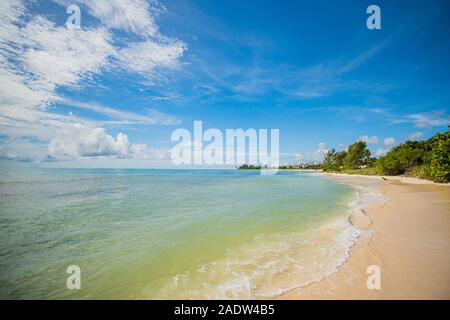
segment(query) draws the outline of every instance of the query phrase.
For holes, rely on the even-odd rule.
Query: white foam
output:
[[[384,203],[388,200],[377,191],[368,187],[358,186],[352,199],[348,204],[347,214],[321,226],[302,233],[285,233],[257,236],[252,243],[247,243],[228,251],[226,257],[222,260],[199,265],[196,271],[191,274],[187,272],[177,275],[173,280],[172,286],[173,291],[165,287],[164,292],[171,296],[179,296],[184,298],[231,299],[273,298],[291,290],[307,286],[337,272],[350,255],[351,249],[360,238],[370,238],[371,232],[358,229],[350,223],[348,218],[354,211],[362,209],[369,205]]]

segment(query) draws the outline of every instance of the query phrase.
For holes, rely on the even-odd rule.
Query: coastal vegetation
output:
[[[291,164],[279,166],[278,169],[283,170],[321,170],[323,166],[319,163],[306,163],[304,164]],[[252,165],[244,164],[240,166],[239,165],[238,169],[243,170],[259,170],[263,168],[264,169],[273,169],[273,168],[266,166],[262,167],[259,165]]]
[[[242,165],[237,169],[244,170],[259,170],[263,167],[258,165],[252,165],[244,164]],[[267,168],[267,167],[268,166],[264,167]]]
[[[322,163],[322,169],[325,171],[359,174],[380,175],[404,175],[417,177],[445,183],[450,181],[450,132],[436,134],[431,138],[425,141],[407,141],[395,147],[384,156],[377,159],[373,158],[365,142],[359,141],[349,146],[347,150],[338,152],[333,149],[327,152]]]
[[[427,140],[423,141],[407,141],[395,147],[385,155],[379,158],[372,157],[371,153],[365,141],[358,141],[350,145],[346,150],[338,151],[331,149],[325,154],[323,162],[319,164],[303,164],[280,166],[279,169],[321,169],[326,172],[335,172],[352,174],[375,175],[400,175],[411,176],[431,180],[435,182],[444,183],[450,182],[450,132],[439,133]],[[261,169],[261,166],[257,166],[244,164],[238,169]]]

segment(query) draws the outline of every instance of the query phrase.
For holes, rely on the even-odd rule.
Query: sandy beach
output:
[[[356,226],[371,233],[371,237],[357,242],[352,249],[349,258],[336,273],[306,287],[293,290],[282,295],[279,299],[450,299],[450,185],[441,185],[419,179],[399,177],[382,177],[326,174],[332,179],[346,183],[378,189],[387,199],[386,203],[369,206],[359,213],[350,217],[350,221]],[[371,265],[380,266],[381,276],[381,288],[369,290],[366,283],[369,276],[366,268]]]

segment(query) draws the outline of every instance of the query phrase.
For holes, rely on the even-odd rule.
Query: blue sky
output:
[[[341,149],[359,139],[367,140],[374,154],[381,155],[393,146],[408,139],[424,139],[446,130],[449,123],[450,85],[449,2],[443,1],[210,1],[163,0],[159,2],[139,0],[127,1],[67,1],[63,0],[27,2],[4,0],[1,9],[0,84],[0,157],[24,160],[48,159],[73,160],[103,158],[152,159],[167,160],[167,153],[173,145],[169,137],[175,128],[192,129],[194,120],[202,120],[205,128],[279,128],[283,162],[319,160],[327,148]],[[67,30],[64,24],[68,16],[65,9],[72,3],[79,5],[81,12],[81,30]],[[366,29],[366,7],[376,3],[381,9],[381,30]]]

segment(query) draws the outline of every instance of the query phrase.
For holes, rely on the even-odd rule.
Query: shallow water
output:
[[[29,164],[2,163],[0,167],[0,298],[246,298],[259,298],[272,297],[293,288],[305,285],[335,271],[337,266],[347,257],[349,248],[359,236],[359,231],[349,225],[347,218],[350,204],[357,192],[352,187],[334,182],[326,178],[298,172],[281,172],[274,176],[261,176],[258,171],[216,170],[86,169],[51,169]],[[81,290],[66,290],[66,267],[77,264],[81,269]]]

